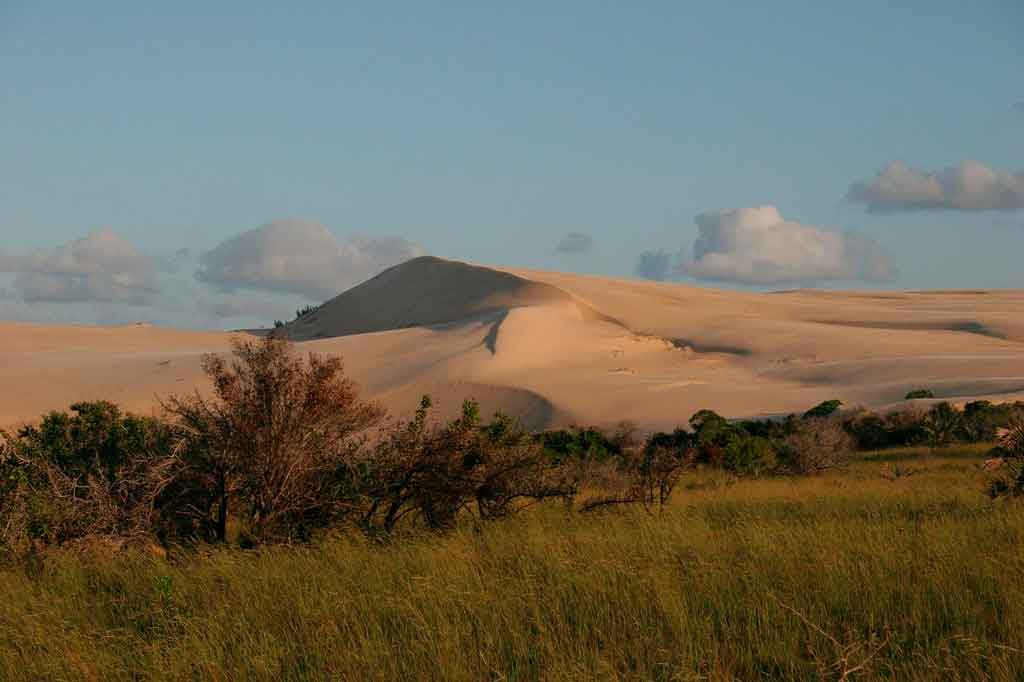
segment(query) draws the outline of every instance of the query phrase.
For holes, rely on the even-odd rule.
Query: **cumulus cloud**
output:
[[[192,251],[188,248],[181,248],[174,250],[166,250],[149,252],[148,255],[157,270],[169,274],[176,274],[189,264],[193,259]]]
[[[0,251],[0,272],[16,274],[12,287],[27,302],[77,303],[82,302],[121,303],[135,305],[146,305],[152,303],[160,292],[155,280],[153,262],[112,230],[94,231],[82,238],[52,249],[37,250],[26,254],[13,254]]]
[[[682,261],[675,267],[675,274],[709,280],[750,284],[768,284],[852,280],[887,281],[895,277],[895,269],[877,243],[862,235],[836,232],[785,220],[774,205],[703,213],[696,217],[699,235],[693,247],[692,259]]]
[[[996,170],[975,161],[964,161],[955,166],[932,172],[913,168],[900,161],[891,161],[884,166],[874,178],[858,181],[850,186],[846,199],[851,202],[865,205],[868,211],[876,213],[925,210],[1014,210],[1024,208],[1024,173],[1014,174]]]
[[[568,254],[575,254],[584,253],[592,250],[595,243],[593,239],[588,235],[577,232],[570,232],[563,236],[556,247],[556,252]]]
[[[375,238],[356,235],[339,242],[330,231],[319,224],[295,220],[280,220],[242,233],[223,242],[203,255],[195,275],[198,280],[225,291],[248,289],[294,294],[321,299],[329,298],[395,264],[426,254],[421,247],[398,237]]]
[[[641,253],[635,266],[634,271],[637,275],[644,278],[658,281],[662,281],[668,278],[672,273],[672,256],[665,249],[659,249],[655,251],[646,251]]]

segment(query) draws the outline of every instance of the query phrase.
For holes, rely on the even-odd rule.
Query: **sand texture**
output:
[[[703,407],[731,417],[768,416],[804,410],[824,399],[839,398],[849,406],[896,407],[910,388],[926,387],[941,398],[959,402],[976,399],[1009,400],[1024,398],[1024,291],[801,291],[746,293],[675,284],[524,270],[498,269],[424,257],[395,267],[327,302],[316,312],[287,327],[302,351],[343,354],[349,372],[369,395],[400,416],[410,413],[423,393],[430,393],[443,415],[455,414],[464,398],[476,397],[487,411],[502,408],[534,428],[575,423],[609,426],[628,419],[645,430],[672,428]],[[157,411],[159,396],[206,389],[200,368],[202,354],[227,350],[230,333],[185,331],[137,325],[111,328],[0,322],[0,426],[12,427],[79,400],[104,398],[145,414]]]

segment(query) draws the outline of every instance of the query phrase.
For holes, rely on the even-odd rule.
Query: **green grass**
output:
[[[983,495],[982,448],[941,451],[905,451],[864,457],[844,471],[818,478],[732,481],[714,474],[697,474],[683,482],[671,507],[661,514],[625,512],[578,516],[551,505],[480,529],[468,524],[449,536],[410,537],[383,548],[353,537],[334,538],[310,548],[172,555],[171,561],[139,555],[105,557],[58,556],[42,565],[0,570],[0,679],[426,680],[837,680],[830,666],[848,643],[878,653],[856,680],[1024,680],[1024,505],[992,502]]]

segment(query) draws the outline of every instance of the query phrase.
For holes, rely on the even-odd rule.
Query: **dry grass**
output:
[[[468,523],[445,537],[419,536],[381,547],[353,537],[333,538],[308,549],[222,550],[203,555],[85,557],[67,555],[0,571],[0,679],[117,680],[181,679],[424,680],[840,680],[842,655],[848,657],[849,680],[1024,680],[1024,505],[990,501],[983,493],[982,448],[953,451],[892,453],[861,459],[845,470],[809,479],[730,480],[711,474],[686,475],[672,504],[658,515],[635,510],[573,516],[555,504],[478,528]],[[913,476],[882,475],[896,465]]]

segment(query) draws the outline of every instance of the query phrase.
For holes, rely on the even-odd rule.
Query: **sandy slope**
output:
[[[344,354],[349,370],[369,394],[397,413],[412,411],[422,393],[430,392],[445,414],[455,413],[464,397],[477,397],[488,411],[499,407],[521,416],[531,426],[580,422],[610,425],[627,418],[646,428],[670,428],[705,406],[731,416],[769,415],[801,410],[829,397],[874,407],[896,404],[909,389],[923,386],[950,400],[1024,398],[1024,291],[739,293],[681,285],[523,270],[505,271],[424,257],[396,267],[339,296],[288,329],[304,350]],[[11,425],[78,399],[105,397],[142,411],[153,410],[157,396],[201,387],[200,355],[226,350],[230,335],[138,327],[98,328],[0,323],[0,363],[5,389],[0,394],[0,424]]]

